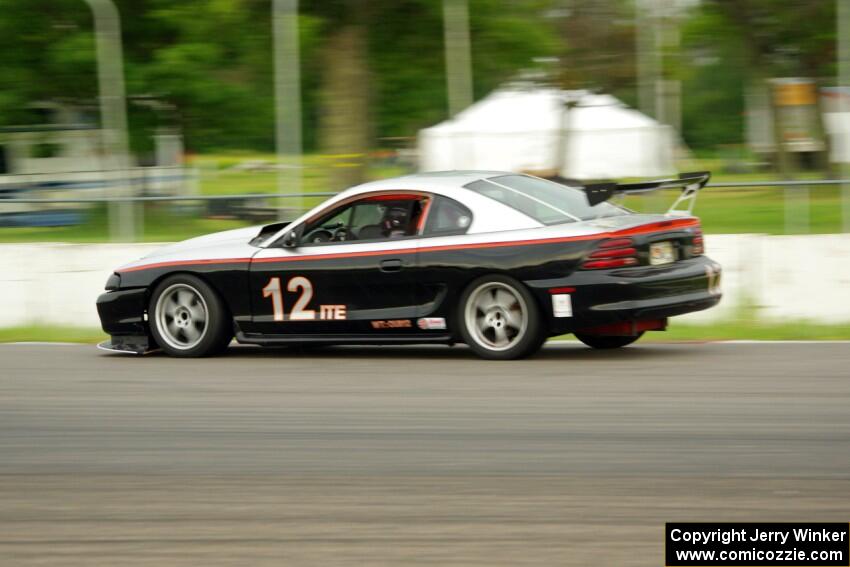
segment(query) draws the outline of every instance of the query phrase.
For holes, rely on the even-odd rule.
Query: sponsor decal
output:
[[[347,309],[345,305],[319,305],[319,319],[324,320],[347,320]]]
[[[559,318],[563,318],[572,317],[573,315],[571,299],[571,295],[567,294],[551,294],[552,302],[552,306],[554,317]]]
[[[428,318],[421,318],[417,321],[417,325],[420,329],[425,330],[444,330],[447,328],[445,319],[441,317],[432,317]]]
[[[371,321],[372,329],[391,329],[408,328],[412,328],[412,321],[405,319],[400,320],[377,320]]]

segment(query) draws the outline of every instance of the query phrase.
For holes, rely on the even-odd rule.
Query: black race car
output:
[[[712,307],[720,301],[720,266],[705,256],[700,221],[690,214],[696,194],[708,181],[708,173],[684,174],[675,179],[627,185],[607,184],[571,187],[527,175],[499,172],[443,172],[414,175],[365,184],[346,190],[292,222],[221,232],[172,245],[115,271],[97,303],[103,328],[111,337],[102,348],[139,353],[160,349],[173,356],[196,357],[221,353],[235,336],[237,342],[256,345],[335,344],[465,343],[482,358],[512,359],[534,354],[549,337],[571,333],[593,348],[616,348],[632,343],[646,331],[665,330],[668,317]],[[666,215],[636,214],[607,200],[619,193],[660,189],[681,188],[681,196]]]

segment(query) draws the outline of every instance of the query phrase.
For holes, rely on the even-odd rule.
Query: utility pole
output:
[[[96,43],[101,123],[104,150],[107,154],[112,174],[111,184],[114,197],[132,197],[132,192],[129,177],[129,148],[125,82],[123,64],[123,47],[121,34],[120,15],[112,0],[85,0],[93,12]],[[135,237],[134,205],[130,200],[109,200],[109,227],[112,240],[132,241]]]
[[[471,48],[469,24],[468,0],[443,0],[445,55],[446,65],[449,114],[452,117],[473,103]]]
[[[678,9],[675,3],[669,0],[635,0],[636,16],[636,33],[638,100],[639,110],[661,122],[672,126],[678,133],[681,129],[681,86],[678,80],[665,78],[664,67],[664,56],[667,49],[677,51],[680,45],[679,16]]]
[[[837,26],[838,86],[848,90],[839,92],[840,114],[841,118],[838,122],[838,146],[841,159],[845,159],[850,153],[850,104],[850,4],[845,0],[836,0]],[[842,186],[842,226],[844,232],[850,232],[850,185],[846,184]],[[842,178],[848,174],[847,165],[842,163],[840,169]]]
[[[660,122],[672,126],[677,133],[681,133],[681,83],[678,79],[669,78],[672,73],[664,71],[665,55],[668,55],[668,63],[673,55],[678,56],[681,42],[679,9],[672,0],[664,0],[663,9],[657,16],[661,20],[656,26],[656,57],[658,73],[656,91],[656,117]]]
[[[660,69],[660,59],[659,36],[655,0],[635,0],[636,48],[636,63],[638,90],[638,106],[640,111],[650,116],[656,117],[656,110],[659,106],[656,99],[659,91]]]
[[[298,0],[273,0],[274,70],[275,79],[276,139],[278,178],[278,194],[288,193],[300,195],[302,191],[302,154],[303,150],[300,63],[298,26]],[[293,201],[293,207],[299,210],[304,208],[303,198],[299,197]],[[279,218],[284,221],[285,210],[282,206],[279,210]]]

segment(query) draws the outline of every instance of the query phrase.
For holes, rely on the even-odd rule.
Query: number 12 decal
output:
[[[289,320],[296,321],[325,320],[345,320],[347,316],[345,305],[320,305],[318,318],[315,310],[306,308],[313,296],[313,285],[308,278],[301,276],[291,277],[287,284],[287,291],[295,293],[300,289],[301,293],[294,305],[292,311],[289,315]],[[285,316],[283,295],[280,277],[272,277],[262,291],[264,298],[272,298],[273,320],[277,322],[286,320]]]
[[[284,310],[280,282],[280,278],[274,276],[262,290],[264,298],[272,297],[273,313],[273,321],[284,321]]]
[[[299,288],[303,290],[301,295],[296,302],[290,315],[290,320],[311,320],[315,319],[315,311],[304,309],[313,297],[313,288],[310,280],[302,276],[298,276],[290,279],[287,286],[287,290],[291,292],[296,292]]]

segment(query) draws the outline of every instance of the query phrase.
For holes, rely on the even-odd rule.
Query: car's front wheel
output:
[[[503,360],[522,358],[539,350],[546,338],[541,327],[541,317],[536,302],[528,290],[517,281],[504,276],[493,275],[480,278],[470,284],[460,299],[458,319],[462,338],[479,356],[486,359]]]
[[[233,338],[229,318],[226,308],[214,290],[202,280],[194,276],[181,274],[167,278],[158,285],[152,295],[148,314],[151,331],[156,342],[167,354],[179,357],[202,357],[216,354],[224,350]]]
[[[628,336],[608,336],[588,334],[578,333],[574,334],[582,343],[595,349],[612,349],[624,347],[637,341],[643,334],[643,331],[636,335]]]

